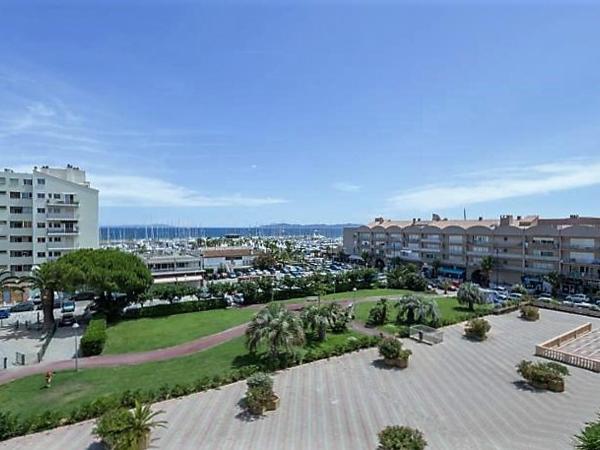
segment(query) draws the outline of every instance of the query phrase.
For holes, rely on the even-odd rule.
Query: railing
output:
[[[591,332],[592,328],[592,323],[587,323],[568,332],[564,333],[541,344],[535,346],[535,355],[556,361],[596,372],[600,372],[600,360],[598,360],[557,349],[562,345],[581,337]]]

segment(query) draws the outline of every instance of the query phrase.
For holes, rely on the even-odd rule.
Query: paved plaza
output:
[[[532,359],[535,345],[591,320],[587,317],[543,310],[539,322],[521,321],[516,314],[488,318],[493,325],[489,339],[482,343],[470,342],[462,337],[462,325],[446,328],[444,343],[432,347],[407,340],[406,345],[414,351],[408,370],[385,369],[378,363],[377,350],[372,349],[287,370],[276,376],[275,388],[282,398],[280,409],[262,418],[254,419],[244,414],[238,404],[245,391],[245,383],[241,382],[219,389],[161,403],[155,406],[166,411],[163,416],[169,423],[168,427],[154,432],[154,447],[162,449],[276,450],[289,449],[299,450],[376,449],[377,432],[386,425],[403,424],[422,429],[429,443],[428,449],[449,449],[565,450],[571,448],[571,438],[600,408],[600,374],[571,367],[564,394],[531,390],[520,381],[514,367],[522,358]],[[91,435],[93,420],[83,423],[0,443],[0,449],[23,450],[99,449]],[[600,327],[600,320],[592,319],[594,329]]]

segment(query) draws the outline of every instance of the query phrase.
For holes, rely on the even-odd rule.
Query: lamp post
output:
[[[75,335],[75,367],[76,373],[79,369],[78,364],[78,353],[79,349],[78,342],[78,334],[79,324],[75,321],[72,326],[73,331],[74,329]]]

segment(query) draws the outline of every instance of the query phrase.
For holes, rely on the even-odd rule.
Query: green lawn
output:
[[[173,315],[159,318],[146,318],[123,321],[109,327],[107,331],[108,337],[103,354],[114,354],[143,351],[168,347],[196,339],[205,336],[210,335],[249,321],[257,311],[252,309],[222,309]]]
[[[147,389],[157,389],[166,384],[170,385],[191,383],[205,376],[213,376],[257,362],[257,358],[249,354],[244,345],[244,337],[239,337],[211,349],[188,356],[165,361],[113,368],[86,369],[79,372],[69,371],[55,373],[51,389],[44,389],[44,375],[35,375],[0,386],[0,403],[2,410],[18,414],[28,415],[49,410],[66,413],[81,404],[95,399],[102,395],[122,392],[126,390]],[[325,343],[308,343],[307,348],[327,348],[346,341],[351,336],[360,336],[357,332],[348,331],[342,334],[329,333]]]
[[[369,297],[377,297],[396,296],[408,294],[413,294],[416,292],[403,289],[394,289],[378,288],[376,289],[362,289],[355,292],[344,292],[332,294],[328,294],[321,297],[322,301],[351,300],[358,300]],[[310,297],[300,297],[282,301],[284,303],[303,303],[309,300],[317,299],[315,295]],[[423,295],[431,295],[426,293],[419,293]]]
[[[435,298],[438,305],[442,321],[446,321],[454,323],[466,320],[475,315],[465,307],[458,304],[456,297],[447,297],[439,296]],[[367,321],[370,309],[375,305],[375,301],[358,303],[355,308],[355,314],[357,320],[364,323]],[[391,333],[395,333],[398,329],[394,323],[397,310],[392,306],[390,319],[388,324],[378,327],[381,330]],[[475,305],[475,313],[490,312],[491,307],[487,305]]]
[[[258,310],[254,308],[217,310],[180,314],[157,318],[146,318],[123,321],[107,328],[108,337],[103,354],[115,354],[145,351],[169,347],[222,331],[229,328],[249,321]],[[396,289],[367,289],[354,292],[346,292],[326,295],[322,297],[322,301],[343,300],[358,300],[368,297],[396,296],[411,293],[411,291]],[[307,298],[296,298],[284,301],[284,303],[301,303],[306,302]]]

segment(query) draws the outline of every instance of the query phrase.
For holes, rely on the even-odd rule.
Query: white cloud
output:
[[[491,175],[488,170],[481,173],[479,181],[471,181],[460,184],[430,185],[403,192],[388,199],[391,206],[396,209],[405,210],[413,209],[427,211],[438,209],[456,207],[472,204],[548,193],[598,185],[600,185],[600,161],[565,161],[524,167],[518,170],[507,170],[500,167]]]
[[[356,192],[360,190],[361,188],[360,186],[355,184],[344,182],[336,182],[332,184],[333,189],[343,192]]]
[[[100,201],[102,206],[122,206],[141,207],[145,206],[164,207],[255,207],[284,203],[284,199],[269,197],[252,197],[239,194],[227,195],[205,195],[188,188],[155,178],[125,175],[96,175],[90,174],[89,176],[92,186],[100,190]]]

